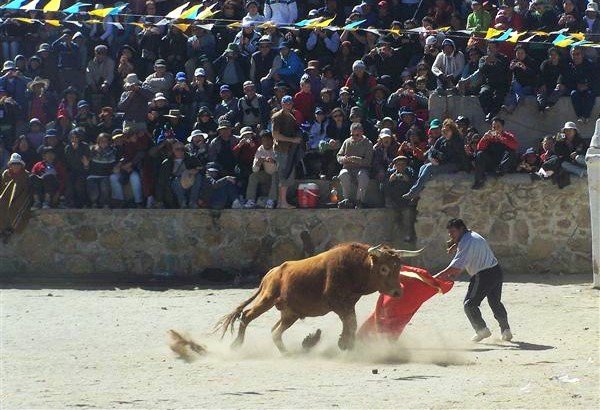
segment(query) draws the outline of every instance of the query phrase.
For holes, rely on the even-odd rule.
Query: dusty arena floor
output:
[[[340,353],[336,346],[340,324],[334,315],[299,322],[283,337],[293,354],[282,358],[270,340],[270,328],[277,319],[274,310],[250,325],[245,347],[232,353],[226,344],[207,334],[215,322],[253,292],[249,289],[219,290],[145,290],[134,288],[121,290],[1,289],[2,386],[0,408],[190,408],[596,408],[600,405],[599,294],[587,284],[535,284],[522,280],[504,285],[504,297],[515,336],[515,343],[502,343],[487,304],[483,315],[493,327],[494,336],[486,343],[474,344],[469,341],[472,333],[461,307],[467,283],[460,283],[447,295],[437,296],[422,307],[398,344],[362,346],[349,353]],[[209,354],[190,363],[177,359],[168,347],[167,331],[172,328],[186,333],[208,346]],[[319,327],[324,330],[324,340],[310,353],[301,354],[300,343],[304,336]],[[375,295],[363,299],[358,307],[359,323],[373,310]]]

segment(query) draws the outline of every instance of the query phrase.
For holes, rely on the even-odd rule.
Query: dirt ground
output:
[[[119,290],[1,289],[1,408],[65,408],[69,407],[132,408],[537,408],[597,408],[600,404],[599,293],[573,277],[574,284],[534,284],[522,278],[504,285],[504,299],[515,336],[515,343],[500,342],[498,328],[485,301],[483,311],[494,334],[486,343],[470,343],[472,333],[461,307],[467,283],[458,283],[449,294],[432,298],[417,314],[398,343],[360,346],[353,352],[338,352],[336,344],[341,325],[334,315],[300,321],[283,336],[292,354],[282,358],[270,340],[270,328],[277,321],[274,310],[249,325],[246,346],[232,353],[229,348],[230,336],[223,342],[208,334],[214,323],[252,293],[252,289],[148,290],[133,288]],[[167,331],[172,328],[187,333],[207,346],[210,353],[190,363],[177,359],[168,347]],[[302,353],[299,345],[304,336],[317,328],[323,329],[324,339],[311,353]],[[359,324],[374,307],[375,294],[362,299],[358,307]]]

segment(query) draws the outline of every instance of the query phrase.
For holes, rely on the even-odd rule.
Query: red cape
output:
[[[380,294],[375,310],[361,327],[358,333],[359,337],[365,337],[377,334],[383,334],[391,338],[397,339],[401,334],[406,326],[422,304],[433,296],[438,293],[446,293],[453,287],[454,281],[445,281],[433,278],[427,270],[421,268],[408,266],[402,266],[401,271],[413,274],[419,278],[409,277],[401,274],[399,279],[403,289],[403,296],[398,298]]]

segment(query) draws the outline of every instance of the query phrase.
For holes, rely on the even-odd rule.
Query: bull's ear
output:
[[[385,264],[382,264],[379,269],[379,273],[383,276],[387,277],[391,272],[391,271],[390,267]]]

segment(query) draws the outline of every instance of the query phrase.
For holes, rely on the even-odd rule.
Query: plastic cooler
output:
[[[319,188],[317,184],[313,183],[304,183],[298,185],[297,192],[298,207],[302,208],[317,208],[319,201]]]

